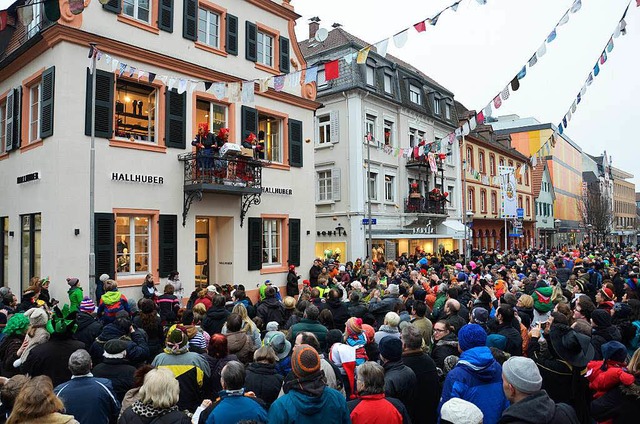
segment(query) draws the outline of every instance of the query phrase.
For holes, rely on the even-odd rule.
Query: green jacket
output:
[[[70,312],[77,312],[84,297],[82,288],[78,287],[74,287],[68,290],[68,294],[70,302]]]
[[[326,327],[322,325],[319,321],[306,318],[302,318],[298,323],[292,326],[289,333],[290,335],[290,341],[294,344],[296,338],[299,333],[304,332],[309,332],[314,334],[318,340],[321,350],[324,351],[326,343],[326,336],[328,331]]]

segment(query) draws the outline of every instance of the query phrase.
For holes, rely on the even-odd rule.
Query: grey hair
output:
[[[229,361],[223,368],[221,372],[221,379],[224,383],[226,390],[238,390],[243,388],[245,380],[245,367],[240,362],[236,361]]]
[[[384,379],[384,368],[376,362],[368,361],[356,368],[358,381],[361,382],[364,387],[359,393],[360,395],[377,394],[384,393],[385,382]]]
[[[412,325],[408,325],[402,329],[401,338],[403,343],[406,348],[412,350],[417,349],[421,349],[423,341],[423,336],[419,329]]]
[[[90,354],[84,349],[79,349],[72,353],[69,359],[68,366],[69,369],[74,376],[89,374],[92,364]]]

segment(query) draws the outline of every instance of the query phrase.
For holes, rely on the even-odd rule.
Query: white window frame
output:
[[[435,115],[440,115],[441,113],[440,99],[434,96],[433,101],[433,111]]]
[[[282,262],[282,245],[283,241],[282,237],[283,219],[273,218],[262,220],[262,255],[264,259],[265,252],[267,255],[267,261],[262,260],[263,267],[281,266]],[[272,244],[273,234],[272,223],[277,222],[275,233],[278,246],[273,246]],[[278,261],[274,261],[271,253],[277,252]],[[266,235],[266,241],[264,240]]]
[[[455,208],[455,201],[454,203],[455,197],[454,193],[455,191],[455,186],[447,186],[448,198],[449,203],[448,207],[451,208]]]
[[[368,184],[367,186],[368,190],[368,198],[373,202],[378,202],[378,172],[371,171],[368,175]]]
[[[486,173],[485,162],[485,152],[481,150],[479,150],[478,155],[478,163],[479,171],[482,173]]]
[[[140,6],[140,0],[132,0],[128,2],[127,0],[123,0],[123,4],[121,9],[123,15],[128,16],[132,18],[151,25],[153,7],[152,0],[148,0],[148,20],[146,20],[139,18],[139,9],[146,10]],[[125,9],[124,4],[126,3],[133,3],[133,15],[128,15],[130,14],[125,13]]]
[[[220,48],[220,28],[221,18],[220,14],[208,8],[200,7],[198,10],[198,41],[214,48]],[[200,14],[205,13],[204,26],[205,24],[204,34],[200,29],[200,24],[203,20]],[[211,28],[212,24],[215,28],[215,34],[211,33]],[[200,39],[202,34],[205,39]],[[211,42],[213,38],[215,42]],[[213,21],[215,17],[215,23]]]
[[[332,179],[333,177],[331,169],[325,169],[317,171],[318,197],[318,202],[329,202],[333,201],[333,192]],[[323,190],[323,181],[324,183],[324,193]]]
[[[33,10],[32,11],[33,17],[31,21],[27,26],[27,38],[31,38],[34,35],[38,33],[42,19],[43,11],[43,7],[42,3],[31,4]],[[33,0],[36,1],[38,0]]]
[[[40,136],[41,122],[41,106],[40,108],[42,86],[41,81],[39,81],[29,87],[29,143],[39,140]],[[38,115],[34,117],[34,106],[35,108],[35,114]]]
[[[498,212],[497,206],[498,200],[498,195],[496,191],[491,191],[490,197],[491,207],[491,213],[493,214],[497,214]]]
[[[447,120],[451,119],[451,105],[449,103],[445,103],[445,116]]]
[[[375,86],[375,67],[371,65],[366,65],[366,84],[369,86]]]
[[[128,235],[129,239],[127,250],[128,250],[127,254],[129,257],[129,272],[119,271],[117,272],[118,276],[122,276],[145,275],[149,273],[153,274],[152,266],[153,264],[153,250],[152,227],[152,216],[148,215],[123,214],[116,217],[116,221],[117,223],[117,218],[129,218],[129,231]],[[136,237],[135,227],[136,218],[147,218],[147,243],[148,251],[146,253],[148,257],[148,269],[139,271],[135,269],[136,261],[136,248],[135,235]],[[116,250],[116,269],[119,267],[118,258],[123,254]],[[127,235],[117,233],[117,229],[118,225],[116,224],[116,245],[118,244],[121,235]]]
[[[384,85],[384,92],[387,94],[393,94],[393,76],[387,73],[384,73],[384,79],[383,77]]]
[[[475,203],[474,201],[475,193],[473,189],[469,188],[468,190],[467,197],[467,210],[470,211],[474,212],[475,208]]]
[[[269,115],[259,112],[258,123],[259,127],[258,129],[265,132],[265,159],[269,160],[275,163],[284,163],[284,124],[284,120],[282,117]],[[261,118],[265,117],[272,118],[278,122],[278,133],[272,134],[267,130],[267,126],[261,127]],[[277,147],[275,150],[273,146]],[[274,149],[276,152],[274,155]]]
[[[229,109],[227,105],[223,103],[219,103],[208,99],[197,97],[196,100],[196,106],[199,101],[200,102],[209,103],[209,110],[207,120],[207,122],[211,132],[215,134],[216,132],[214,127],[213,118],[213,109],[214,105],[223,108],[225,113],[224,122],[222,125],[222,128],[228,128],[229,116]]]
[[[276,37],[271,34],[261,31],[257,31],[257,63],[259,63],[269,67],[273,67],[274,59],[274,45],[276,41]]]
[[[371,133],[372,139],[372,140],[377,142],[377,118],[375,115],[367,114],[365,116],[365,136],[369,133]]]
[[[0,103],[0,154],[5,152],[6,146],[6,135],[7,107],[7,101],[5,97]]]
[[[147,99],[146,106],[148,111],[147,115],[150,117],[147,129],[147,138],[151,138],[149,136],[151,128],[153,128],[153,140],[140,140],[134,139],[134,142],[139,143],[158,144],[158,113],[162,113],[158,111],[158,100],[159,92],[158,88],[152,85],[123,79],[123,83],[127,84],[130,83],[141,85],[153,90],[147,96],[148,100],[152,95],[154,100],[153,106]],[[116,82],[115,95],[118,96],[118,85],[119,79],[116,77]],[[117,133],[114,137],[119,139],[130,140],[130,138],[118,136]],[[117,113],[114,107],[113,112],[114,119],[117,120]],[[153,115],[153,119],[150,118]]]
[[[317,117],[318,125],[318,136],[317,141],[318,139],[317,145],[326,145],[332,143],[331,136],[331,114],[327,114],[325,115],[321,115]]]
[[[486,204],[487,200],[486,197],[487,193],[486,190],[480,190],[480,208],[481,212],[486,213],[487,209],[486,208],[487,205]]]
[[[417,132],[418,132],[417,129],[413,128],[410,128],[409,131],[409,147],[413,147],[417,146],[418,141]]]
[[[396,196],[395,179],[395,175],[385,174],[384,185],[385,191],[384,196],[385,194],[385,202],[391,203],[395,202]]]
[[[422,93],[421,88],[412,84],[409,84],[409,87],[410,101],[415,104],[421,105],[422,103]]]
[[[326,88],[328,84],[326,80],[326,76],[325,71],[324,69],[320,69],[319,71],[318,69],[316,80],[318,89]]]
[[[393,121],[387,120],[383,120],[383,144],[390,146],[394,146],[394,128],[395,124]],[[390,134],[388,144],[384,136],[385,133],[387,129],[389,130],[389,134]]]

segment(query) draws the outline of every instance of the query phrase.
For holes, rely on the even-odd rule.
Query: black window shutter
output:
[[[117,14],[120,14],[121,10],[121,0],[110,0],[105,4],[103,4],[103,9],[110,12]]]
[[[114,74],[106,71],[96,70],[96,101],[95,136],[101,138],[111,138],[113,134],[113,113],[114,81]],[[86,108],[85,121],[85,135],[91,136],[91,109],[92,87],[92,77],[91,72],[87,70]]]
[[[289,130],[289,162],[290,166],[295,167],[303,167],[303,131],[302,122],[298,120],[290,119],[288,120]]]
[[[165,136],[165,143],[166,147],[182,149],[185,149],[186,145],[186,93],[179,94],[175,88],[170,91],[167,89],[165,98],[166,106],[166,114],[165,119],[166,123]]]
[[[258,134],[258,112],[256,109],[246,106],[242,106],[241,111],[241,134],[242,140],[245,140],[250,133],[252,133],[257,136]]]
[[[15,150],[20,148],[21,144],[21,118],[22,96],[22,87],[18,87],[14,90],[13,115],[12,148]]]
[[[173,0],[160,0],[159,6],[158,29],[171,33],[173,32]]]
[[[168,277],[169,273],[177,269],[177,215],[159,215],[159,275],[161,278]]]
[[[245,49],[246,59],[250,61],[257,62],[257,26],[252,22],[246,20]]]
[[[197,41],[197,17],[198,13],[197,0],[184,0],[183,28],[183,37],[190,40]]]
[[[14,89],[8,91],[6,103],[6,127],[5,151],[8,152],[13,149],[14,127],[15,125],[14,120],[14,116],[15,94],[16,90]]]
[[[225,42],[226,52],[229,54],[237,56],[238,54],[238,18],[235,16],[227,13],[226,18],[226,44]]]
[[[55,75],[55,67],[50,67],[44,71],[42,75],[40,112],[41,116],[40,138],[43,139],[53,135],[54,119],[54,109]]]
[[[290,54],[289,39],[281,36],[279,38],[279,59],[280,65],[279,63],[281,73],[289,73],[290,69]]]
[[[289,264],[291,265],[300,266],[301,225],[301,219],[289,219]]]
[[[248,270],[260,270],[262,266],[262,218],[248,218]]]
[[[95,267],[96,283],[100,275],[104,274],[108,274],[112,279],[115,278],[115,246],[114,223],[114,215],[111,213],[94,213],[95,231],[94,239],[95,247]]]

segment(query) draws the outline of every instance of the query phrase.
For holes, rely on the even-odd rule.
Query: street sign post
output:
[[[369,220],[368,218],[364,218],[363,220],[362,218],[362,225],[369,225]],[[377,220],[376,218],[372,218],[371,221],[371,225],[375,225],[377,224]]]

